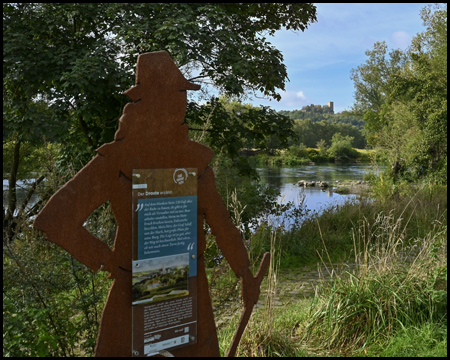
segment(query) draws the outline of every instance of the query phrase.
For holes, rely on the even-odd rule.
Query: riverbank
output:
[[[289,231],[264,227],[250,239],[250,256],[256,268],[263,251],[271,251],[275,260],[272,274],[266,277],[259,302],[242,340],[238,355],[249,356],[446,356],[447,257],[446,252],[447,230],[447,186],[410,187],[410,194],[394,195],[381,201],[349,203],[330,209]],[[240,315],[238,282],[231,275],[213,283],[211,290],[214,304],[219,296],[221,305],[214,305],[221,348],[226,352]],[[367,314],[362,317],[355,317],[351,314]],[[336,277],[336,273],[346,275]]]
[[[356,149],[352,149],[353,156],[345,159],[347,161],[341,161],[333,156],[330,156],[326,151],[315,148],[305,148],[299,151],[281,150],[277,150],[272,154],[256,153],[248,159],[253,166],[269,165],[270,166],[286,166],[309,165],[344,163],[368,163],[377,158],[376,150]]]

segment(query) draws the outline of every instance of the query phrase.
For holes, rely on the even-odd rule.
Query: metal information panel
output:
[[[133,239],[132,290],[132,315],[133,325],[132,342],[133,356],[149,356],[163,350],[168,350],[196,343],[197,333],[197,168],[180,168],[176,169],[133,169],[133,186],[132,235]]]

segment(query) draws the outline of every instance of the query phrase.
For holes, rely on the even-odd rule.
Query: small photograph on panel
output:
[[[133,305],[139,304],[150,303],[189,295],[188,279],[189,271],[189,253],[183,253],[174,255],[135,261],[133,261],[132,292]]]

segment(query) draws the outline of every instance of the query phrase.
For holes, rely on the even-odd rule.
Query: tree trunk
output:
[[[15,231],[16,223],[14,220],[14,213],[16,209],[17,205],[17,194],[16,190],[17,176],[20,160],[20,151],[21,141],[17,140],[14,147],[13,158],[8,182],[9,186],[8,197],[8,208],[5,212],[3,222],[3,229],[4,241],[11,240]]]

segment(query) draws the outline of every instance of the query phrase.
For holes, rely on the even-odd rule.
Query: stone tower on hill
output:
[[[333,114],[334,112],[334,102],[328,102],[328,106],[330,109]]]

